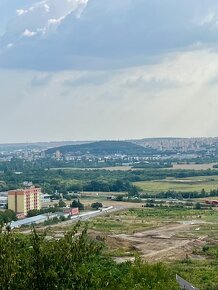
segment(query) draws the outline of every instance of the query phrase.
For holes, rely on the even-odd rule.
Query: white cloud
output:
[[[217,60],[217,54],[205,49],[206,50],[197,50],[181,53],[173,53],[166,56],[162,61],[157,64],[147,65],[145,71],[145,67],[132,68],[132,74],[128,73],[128,77],[123,76],[120,80],[121,84],[126,85],[132,84],[130,85],[138,84],[139,80],[142,83],[146,83],[155,81],[156,83],[160,82],[164,82],[181,86],[189,86],[197,84],[207,84],[214,75],[218,74],[218,67],[217,63],[212,61],[212,56]]]
[[[0,71],[0,129],[2,142],[43,140],[66,139],[122,139],[158,136],[203,136],[218,135],[217,121],[218,101],[217,94],[218,86],[217,22],[218,18],[218,2],[214,0],[203,1],[187,0],[182,1],[162,0],[145,1],[141,0],[91,0],[87,6],[87,0],[54,0],[36,1],[32,0],[19,7],[13,3],[13,19],[4,20],[7,31],[1,28],[1,46],[6,48],[0,55],[0,66],[8,68]],[[38,116],[40,111],[40,116],[36,123],[32,115]],[[85,13],[77,20],[86,6]],[[156,17],[152,17],[155,9]],[[10,107],[10,116],[7,114]],[[4,126],[7,122],[7,131]]]
[[[164,3],[159,0],[150,1],[138,0],[136,5],[135,0],[94,0],[90,1],[86,0],[52,0],[36,1],[32,0],[29,5],[25,4],[20,10],[19,15],[8,26],[8,30],[4,35],[2,52],[4,67],[16,67],[17,63],[20,68],[29,67],[31,62],[33,69],[53,70],[75,68],[92,69],[119,68],[139,65],[154,61],[169,52],[185,50],[191,47],[196,49],[216,45],[217,37],[218,4],[213,0],[208,0],[207,4],[202,0],[196,5],[195,0],[175,1],[168,0]],[[19,37],[28,28],[29,32],[37,33],[38,37],[33,39],[34,44]],[[7,52],[7,44],[13,42],[16,48]],[[31,47],[32,61],[26,62],[26,53],[29,53]],[[157,14],[155,19],[152,15],[154,8]],[[29,33],[25,33],[29,36],[34,36]],[[38,51],[44,52],[39,55]]]
[[[24,14],[28,13],[28,10],[21,9],[17,9],[16,12],[18,16],[24,15]]]
[[[50,12],[50,6],[48,4],[44,4],[44,8],[46,12]]]
[[[60,24],[72,13],[75,13],[75,16],[79,18],[80,17],[88,2],[88,0],[45,0],[41,1],[37,1],[31,5],[27,6],[28,7],[16,9],[17,19],[13,21],[15,24],[15,26],[9,25],[10,29],[9,34],[14,33],[14,31],[18,32],[19,29],[21,34],[28,26],[29,31],[35,31],[44,36],[49,33],[57,29]],[[31,35],[28,31],[23,34],[25,36],[33,36],[37,33]],[[18,39],[13,39],[13,42],[20,41],[19,37]],[[19,33],[14,34],[16,35]]]
[[[26,28],[22,34],[22,36],[27,37],[32,37],[36,35],[37,33],[38,32],[34,32],[27,29]]]
[[[208,50],[201,50],[170,54],[159,63],[150,65],[111,71],[64,71],[55,73],[0,71],[0,85],[2,89],[0,95],[1,104],[0,111],[0,127],[2,142],[17,141],[27,141],[65,139],[75,140],[82,139],[121,139],[164,136],[205,136],[218,135],[217,121],[218,100],[217,96],[218,84],[218,54]],[[40,112],[40,118],[36,121],[31,116]],[[7,110],[9,106],[12,118],[8,118]],[[3,125],[7,122],[7,132]],[[16,85],[11,87],[11,81]],[[12,136],[7,135],[9,130]]]
[[[27,9],[17,9],[16,12],[18,16],[21,16],[29,13],[34,11],[39,8],[45,8],[43,9],[47,12],[49,12],[50,7],[48,6],[50,5],[46,4],[47,0],[43,0],[45,1],[36,2],[33,6],[31,6]]]
[[[200,22],[199,24],[203,26],[209,24],[214,23],[214,21],[216,18],[215,14],[211,12],[212,13],[207,14]]]
[[[48,24],[47,28],[49,28],[50,25],[58,25],[66,18],[68,14],[66,15],[65,15],[57,19],[53,18],[54,19],[50,19],[48,20]]]

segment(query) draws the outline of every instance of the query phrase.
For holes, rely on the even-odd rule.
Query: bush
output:
[[[201,204],[198,202],[197,202],[194,207],[194,209],[199,210],[202,208]]]
[[[92,203],[91,206],[93,209],[97,209],[98,211],[98,209],[103,207],[102,203],[96,202],[94,203]]]
[[[73,200],[73,201],[70,206],[72,208],[78,208],[80,210],[84,210],[84,204],[81,203],[79,199],[77,200]]]
[[[66,203],[62,200],[59,200],[58,206],[61,207],[66,207]]]
[[[0,212],[0,224],[7,223],[12,222],[10,221],[15,221],[17,220],[16,213],[13,211],[9,209],[4,210],[6,211]]]
[[[112,259],[102,253],[103,243],[88,238],[86,228],[81,229],[79,222],[70,232],[66,233],[64,237],[60,239],[46,239],[45,234],[38,234],[34,229],[30,236],[18,235],[12,232],[0,234],[0,289],[9,289],[24,290],[28,289],[41,290],[47,290],[60,289],[65,290],[69,289],[76,290],[87,290],[106,289],[111,290],[115,289],[120,290],[146,289],[161,290],[174,290],[179,289],[175,281],[175,278],[170,269],[166,266],[162,264],[147,264],[138,259],[133,264],[129,263],[116,264]]]

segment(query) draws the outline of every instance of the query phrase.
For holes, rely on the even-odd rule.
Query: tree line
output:
[[[0,172],[0,191],[5,191],[16,188],[22,187],[23,181],[30,180],[37,186],[41,187],[45,193],[53,194],[56,191],[66,194],[73,191],[95,191],[112,192],[131,191],[133,188],[132,182],[145,181],[160,180],[171,177],[172,178],[183,178],[197,176],[209,176],[218,175],[218,170],[181,170],[157,169],[159,168],[150,169],[123,171],[93,170],[65,170],[61,169],[55,170],[50,170],[46,168],[41,169],[36,166],[32,166],[31,168],[25,168],[21,173],[15,171],[20,167],[15,165],[25,161],[12,161],[11,167],[14,163],[14,168],[7,169],[7,170]]]
[[[206,192],[203,188],[200,192],[194,191],[181,192],[179,191],[169,191],[156,193],[155,195],[153,194],[143,193],[139,196],[142,198],[159,198],[168,199],[170,198],[175,199],[188,199],[201,198],[214,197],[218,197],[218,189],[211,190],[208,192]]]

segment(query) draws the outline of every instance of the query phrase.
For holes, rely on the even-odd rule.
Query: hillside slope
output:
[[[88,153],[96,155],[107,154],[116,154],[137,155],[146,155],[155,153],[155,150],[154,150],[150,148],[145,148],[139,145],[137,145],[133,143],[125,141],[98,141],[98,142],[76,145],[69,145],[52,148],[47,150],[45,154],[52,154],[56,152],[58,150],[62,153],[64,154],[69,153],[75,153],[86,154]]]

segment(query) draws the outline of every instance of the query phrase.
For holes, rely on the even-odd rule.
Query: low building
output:
[[[41,188],[37,188],[33,186],[29,186],[22,189],[12,190],[8,192],[8,209],[10,209],[14,211],[18,214],[23,214],[26,216],[29,210],[37,209],[40,210],[41,208]]]
[[[68,208],[64,209],[63,213],[64,211],[64,215],[65,214],[72,216],[77,215],[79,215],[79,208]]]
[[[41,200],[42,204],[45,203],[50,203],[51,201],[51,195],[47,194],[42,194],[41,196]]]
[[[216,206],[218,206],[218,200],[205,200],[205,203],[209,205]]]
[[[32,217],[16,221],[12,221],[10,226],[11,226],[12,230],[14,228],[18,228],[22,226],[26,226],[36,224],[42,223],[46,221],[47,219],[48,221],[48,216],[46,215],[40,215]]]
[[[6,208],[8,203],[8,193],[6,192],[0,192],[0,208]]]
[[[8,199],[7,197],[1,197],[0,195],[0,208],[6,208],[7,207]]]

